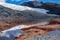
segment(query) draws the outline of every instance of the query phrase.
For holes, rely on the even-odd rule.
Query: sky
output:
[[[0,2],[4,2],[8,3],[17,4],[18,5],[24,2],[32,1],[34,0],[0,0]],[[40,2],[40,1],[45,2],[51,2],[55,3],[60,4],[60,0],[36,0]]]
[[[40,1],[47,2],[51,2],[55,3],[60,4],[60,0],[42,0]]]

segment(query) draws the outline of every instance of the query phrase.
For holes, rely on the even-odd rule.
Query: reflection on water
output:
[[[47,33],[49,34],[55,34],[60,35],[60,30],[57,30],[53,31]]]
[[[26,33],[22,30],[16,29],[18,30],[12,30],[8,31],[5,33],[1,33],[0,36],[0,40],[16,40],[14,39],[20,35],[24,35]]]
[[[0,40],[15,40],[14,38],[10,39],[12,38],[3,37],[5,36],[1,37],[0,35]]]
[[[19,35],[17,34],[21,35],[25,34],[25,32],[21,30],[17,29],[18,30],[7,31],[6,33],[15,37]]]
[[[0,40],[6,40],[4,39],[9,40],[15,40],[15,38],[21,36],[19,35],[23,35],[27,33],[22,30],[19,29],[26,28],[33,26],[44,25],[50,23],[48,22],[41,22],[43,23],[39,23],[31,25],[27,26],[29,25],[19,25],[6,30],[2,31],[2,33],[0,33]]]

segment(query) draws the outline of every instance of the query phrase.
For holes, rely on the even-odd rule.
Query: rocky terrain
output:
[[[33,26],[29,28],[23,28],[22,30],[28,33],[17,38],[15,39],[18,40],[60,40],[60,34],[59,33],[55,34],[56,33],[52,34],[49,34],[47,33],[55,30],[60,30],[60,23],[56,21],[52,22],[51,22],[47,25],[37,26]]]
[[[51,39],[54,40],[60,40],[59,36],[60,38],[59,34],[60,36],[59,32],[58,34],[49,34],[47,33],[55,30],[60,30],[60,23],[59,19],[57,19],[51,22],[49,22],[49,24],[44,25],[40,25],[34,26],[27,28],[23,28],[19,30],[24,30],[22,31],[26,32],[26,34],[18,36],[19,37],[13,38],[15,37],[11,38],[4,38],[7,40],[11,39],[12,40],[16,40],[14,39],[19,40],[31,40],[29,39],[33,40],[35,39],[35,40],[41,40],[39,39],[44,40],[44,39],[48,40],[46,39],[51,40]],[[32,24],[30,23],[29,23],[30,26]],[[24,23],[27,25],[28,25],[28,24]],[[9,29],[8,27],[7,29]],[[36,39],[34,38],[36,37]],[[22,27],[23,27],[23,26],[22,25]],[[12,28],[12,27],[11,26],[11,28]],[[18,31],[17,30],[17,32],[18,32]],[[5,35],[6,35],[6,34],[5,33]],[[39,37],[39,35],[40,35],[40,36]],[[2,36],[2,38],[3,38],[3,37]],[[41,39],[41,37],[42,37],[42,38]]]
[[[3,4],[1,5],[1,3],[0,3],[0,40],[60,40],[60,7],[59,6],[60,4],[54,4],[54,3],[43,3],[43,2],[36,2],[36,1],[33,1],[33,2],[30,1],[30,2],[25,2],[25,3],[21,4],[22,5],[25,5],[21,7],[20,5],[19,8],[22,8],[23,7],[23,8],[26,7],[26,10],[21,11],[23,9],[15,10],[11,8],[8,8],[8,7],[3,6]],[[45,13],[46,10],[48,10],[49,12],[47,12]],[[12,7],[17,6],[15,5],[13,6],[12,4]],[[29,7],[32,7],[32,8],[29,8]],[[27,6],[29,6],[28,8]],[[35,8],[37,8],[37,10]],[[40,10],[40,8],[42,9]],[[55,33],[53,31],[55,31]],[[57,30],[58,32],[56,32]],[[57,34],[54,34],[57,33]],[[45,10],[45,9],[47,9]],[[54,33],[52,34],[52,33]],[[18,7],[17,7],[18,8]],[[39,8],[39,9],[38,8]],[[56,10],[55,10],[56,9]],[[42,10],[43,10],[43,11]],[[42,12],[41,12],[42,11]],[[56,14],[57,14],[57,15]],[[52,32],[52,33],[51,32]]]
[[[25,24],[33,23],[46,21],[50,21],[52,20],[53,22],[53,19],[60,18],[60,16],[54,16],[51,14],[46,14],[34,11],[29,10],[21,11],[15,10],[5,7],[1,5],[0,6],[0,27],[1,25],[0,30],[4,30],[8,28],[12,28],[10,27],[21,24]],[[46,20],[46,19],[47,19],[48,20]],[[25,22],[26,22],[27,23],[25,23]],[[2,26],[2,24],[3,24],[3,25]],[[4,29],[4,27],[5,27],[5,28]]]
[[[30,2],[26,2],[20,5],[22,5],[27,6],[35,8],[41,8],[49,10],[48,14],[55,14],[60,15],[60,4],[53,3],[49,2],[43,3],[43,2],[31,1]]]

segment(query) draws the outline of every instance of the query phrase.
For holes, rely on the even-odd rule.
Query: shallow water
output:
[[[4,37],[0,37],[0,40],[16,40],[14,38],[10,39],[12,38],[8,38],[3,36]]]
[[[21,35],[24,35],[26,33],[22,30],[16,29],[18,30],[12,30],[4,32],[6,33],[1,33],[0,36],[0,40],[15,40],[15,38]]]
[[[18,30],[7,31],[6,34],[13,35],[13,36],[17,36],[18,34],[22,35],[26,33],[22,30],[16,29]]]
[[[47,33],[49,34],[53,34],[60,35],[60,30],[54,30],[56,31],[51,31]]]

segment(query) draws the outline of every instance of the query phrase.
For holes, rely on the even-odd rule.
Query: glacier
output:
[[[1,5],[8,8],[15,10],[23,11],[28,10],[34,11],[46,14],[48,11],[49,13],[49,10],[43,9],[39,8],[41,9],[35,8],[33,8],[25,6],[18,5],[7,3],[0,2],[0,6]]]

